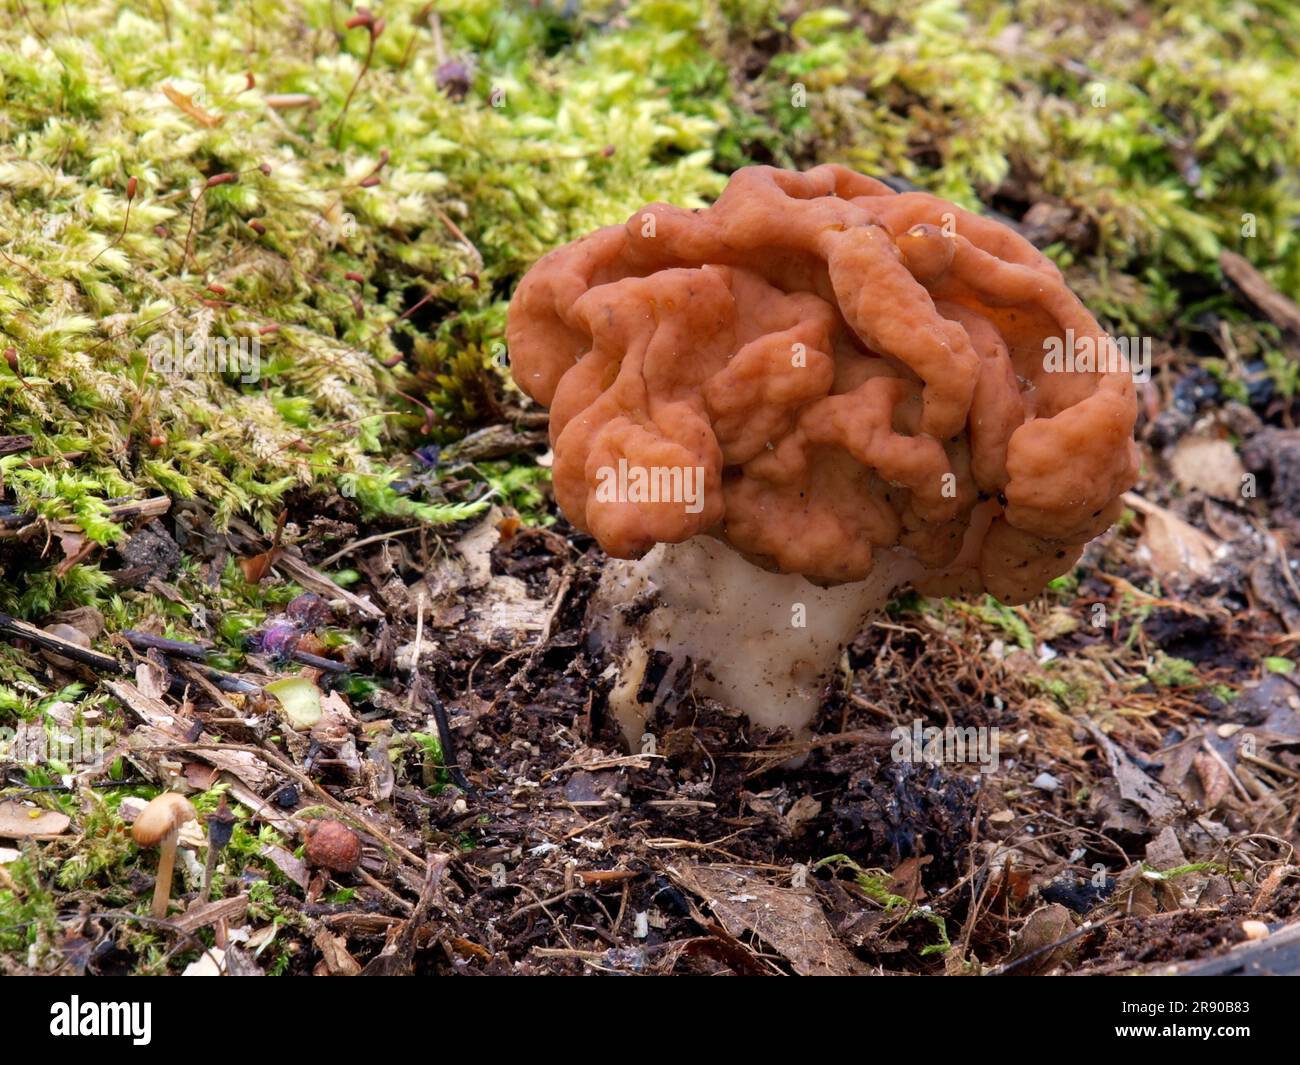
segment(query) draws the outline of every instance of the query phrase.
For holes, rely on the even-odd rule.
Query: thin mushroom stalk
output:
[[[157,876],[150,914],[157,919],[165,917],[169,906],[174,869],[179,829],[174,829],[165,836],[160,845],[160,857]]]
[[[187,799],[176,793],[164,792],[153,799],[138,816],[132,828],[132,836],[138,846],[145,848],[157,846],[160,850],[159,865],[150,914],[156,918],[165,918],[170,899],[179,831],[185,823],[197,819],[196,811]]]
[[[1135,366],[1070,291],[1057,267],[1011,228],[923,192],[902,193],[838,165],[801,173],[756,166],[737,171],[713,207],[697,211],[651,202],[622,225],[608,227],[545,255],[524,277],[511,301],[506,339],[515,381],[549,411],[555,499],[571,523],[593,535],[611,559],[593,609],[593,637],[616,661],[610,707],[633,742],[687,659],[694,663],[693,683],[762,723],[806,731],[829,666],[866,617],[904,586],[926,595],[989,595],[1022,604],[1075,565],[1086,543],[1112,524],[1137,471]]]

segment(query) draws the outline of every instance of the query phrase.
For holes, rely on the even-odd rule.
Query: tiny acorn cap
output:
[[[164,792],[153,799],[138,816],[132,828],[132,837],[137,844],[143,847],[156,846],[171,833],[177,830],[186,822],[197,819],[197,814],[192,804],[184,797],[174,792]]]

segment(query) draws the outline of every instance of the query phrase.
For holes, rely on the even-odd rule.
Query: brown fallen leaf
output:
[[[865,967],[838,942],[819,902],[811,890],[775,886],[758,873],[731,867],[718,867],[679,861],[666,870],[678,883],[703,899],[729,935],[738,937],[743,933],[755,934],[789,960],[794,971],[802,975],[847,975],[865,971]]]
[[[168,691],[170,684],[170,678],[165,667],[151,660],[138,662],[135,672],[136,685],[143,695],[152,699],[161,699]]]
[[[1201,436],[1189,436],[1182,437],[1175,447],[1169,463],[1175,477],[1186,490],[1198,490],[1216,499],[1224,501],[1239,501],[1242,497],[1242,491],[1246,470],[1235,448],[1228,440]]]
[[[261,855],[269,859],[277,868],[284,875],[301,889],[306,891],[310,877],[309,871],[305,862],[286,849],[273,844],[264,844],[260,851]]]
[[[1172,820],[1180,811],[1179,803],[1166,792],[1159,783],[1146,774],[1132,758],[1090,721],[1084,721],[1085,726],[1093,736],[1106,760],[1118,787],[1121,798],[1137,806],[1157,825],[1162,825]]]
[[[1187,865],[1187,859],[1177,835],[1172,826],[1166,826],[1161,832],[1147,843],[1145,849],[1145,862],[1153,869],[1163,871]]]
[[[205,110],[196,103],[191,95],[183,94],[165,82],[160,89],[171,103],[187,115],[206,128],[217,128],[224,120],[224,116],[215,115]]]
[[[1233,785],[1228,769],[1220,760],[1201,750],[1193,757],[1193,766],[1204,793],[1203,804],[1206,810],[1213,810],[1231,793]]]
[[[918,904],[925,899],[926,893],[922,885],[921,879],[923,868],[933,860],[932,855],[910,857],[903,860],[893,872],[887,890],[892,894],[900,896],[913,904]]]
[[[67,575],[75,566],[84,561],[98,546],[95,542],[87,539],[80,529],[70,525],[55,524],[52,531],[59,541],[64,557],[55,569],[56,575],[62,577]]]
[[[107,690],[144,722],[130,733],[128,741],[134,749],[186,746],[195,743],[212,744],[217,738],[208,732],[194,732],[195,723],[156,698],[149,697],[128,681],[104,681]],[[203,760],[236,777],[255,792],[259,792],[270,783],[271,772],[263,760],[251,752],[206,747],[184,753]]]
[[[346,940],[322,928],[314,938],[313,942],[320,951],[325,974],[335,976],[358,976],[362,970],[361,966],[346,948]]]
[[[1215,564],[1225,551],[1224,545],[1181,519],[1166,509],[1149,502],[1131,491],[1122,496],[1124,504],[1144,515],[1144,528],[1139,547],[1139,554],[1146,553],[1152,568],[1160,578],[1189,575],[1199,577],[1209,576],[1213,572]]]
[[[804,795],[794,802],[784,816],[785,830],[794,836],[801,834],[805,825],[819,816],[822,810],[822,803],[810,795]]]
[[[1078,940],[1061,943],[1075,931],[1075,923],[1069,910],[1058,902],[1041,907],[1032,913],[1020,930],[1008,960],[1029,959],[1016,967],[1016,971],[1025,975],[1044,973],[1066,960],[1077,950]],[[1031,958],[1038,951],[1044,952]],[[1050,950],[1053,944],[1059,944]]]
[[[0,802],[0,838],[19,839],[40,836],[57,835],[66,831],[71,823],[70,818],[60,812],[46,810],[12,801]]]
[[[246,581],[251,584],[257,584],[263,579],[280,556],[283,530],[288,511],[282,511],[279,516],[272,544],[268,550],[247,558],[238,559],[238,563]]]
[[[1157,899],[1157,888],[1163,888],[1161,881],[1153,881],[1143,876],[1143,870],[1141,864],[1135,864],[1120,873],[1116,878],[1116,887],[1111,899],[1120,911],[1129,916],[1150,916],[1163,911],[1162,903]]]

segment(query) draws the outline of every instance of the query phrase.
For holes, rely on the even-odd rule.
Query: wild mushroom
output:
[[[197,818],[196,810],[187,799],[177,793],[163,792],[147,804],[134,823],[132,830],[133,840],[141,847],[147,848],[156,846],[160,847],[160,858],[151,911],[152,917],[161,918],[166,915],[171,889],[179,829],[187,822]]]
[[[309,867],[321,868],[334,872],[351,872],[359,866],[361,855],[361,844],[358,835],[339,821],[326,819],[309,821],[304,828],[305,841],[304,858]]]
[[[1136,475],[1135,392],[1130,366],[1097,356],[1123,354],[1068,288],[1056,266],[1011,229],[925,193],[900,193],[842,167],[823,166],[802,174],[758,166],[737,172],[713,207],[698,212],[652,203],[629,219],[548,254],[525,276],[510,305],[507,340],[515,380],[550,412],[554,490],[560,509],[612,556],[590,610],[593,634],[618,660],[610,706],[631,743],[643,733],[649,711],[679,690],[678,673],[693,661],[695,688],[744,711],[755,723],[802,733],[814,717],[826,675],[864,620],[907,585],[924,594],[991,594],[1007,603],[1022,603],[1075,563],[1084,545],[1110,525]]]

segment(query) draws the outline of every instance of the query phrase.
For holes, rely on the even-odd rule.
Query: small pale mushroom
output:
[[[179,829],[187,822],[198,818],[195,809],[187,799],[176,793],[164,792],[153,799],[138,816],[132,828],[132,836],[137,845],[147,848],[156,846],[160,847],[160,859],[151,912],[152,917],[161,918],[166,915],[171,889]]]

